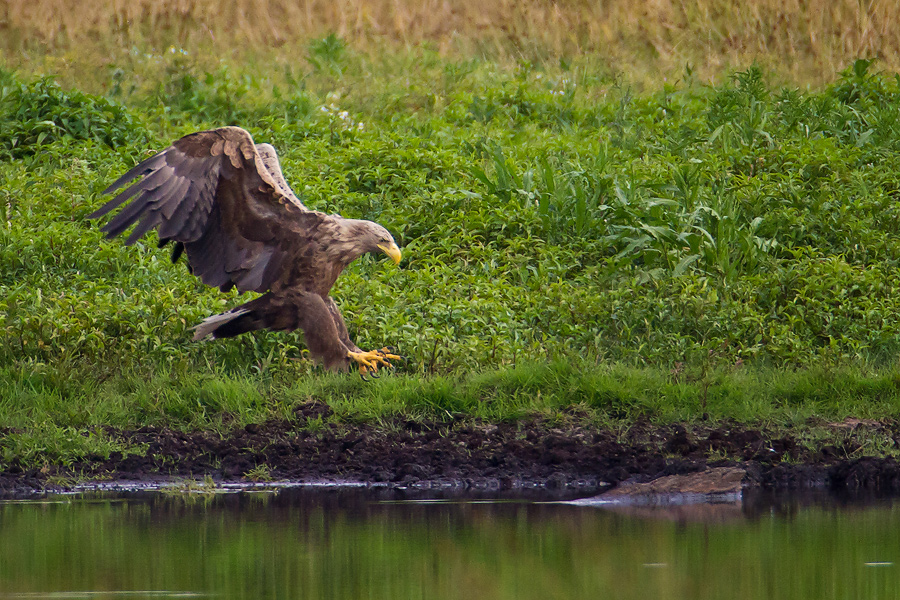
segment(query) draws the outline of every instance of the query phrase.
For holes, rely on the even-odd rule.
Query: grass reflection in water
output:
[[[586,507],[518,502],[397,502],[358,491],[282,491],[276,495],[245,494],[205,497],[152,496],[108,497],[0,505],[0,598],[147,598],[213,595],[228,598],[435,598],[440,599],[657,598],[764,598],[769,599],[900,598],[900,513],[895,502],[852,508],[788,505],[733,511],[730,519],[720,511],[713,522],[693,522],[681,512],[674,518],[655,518]]]

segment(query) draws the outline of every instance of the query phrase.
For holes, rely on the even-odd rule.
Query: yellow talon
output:
[[[358,352],[348,351],[348,358],[357,362],[359,366],[360,375],[365,380],[368,373],[374,377],[378,377],[377,373],[380,366],[392,368],[394,367],[388,360],[401,360],[400,356],[393,353],[390,348],[383,348],[380,350],[374,350],[366,352]]]

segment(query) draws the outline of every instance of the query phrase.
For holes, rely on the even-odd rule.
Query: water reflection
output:
[[[896,501],[828,503],[811,496],[774,500],[761,495],[747,498],[742,505],[721,505],[711,519],[677,506],[682,512],[636,512],[508,499],[501,502],[455,500],[407,502],[403,495],[352,490],[282,490],[275,494],[240,494],[205,496],[130,495],[125,497],[93,496],[0,504],[0,598],[165,598],[200,596],[231,598],[466,598],[614,598],[717,598],[816,599],[839,598],[893,598],[900,595],[900,515]]]

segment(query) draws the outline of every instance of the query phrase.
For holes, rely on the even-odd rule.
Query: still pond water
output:
[[[527,499],[427,499],[368,491],[284,489],[276,493],[248,492],[207,496],[158,494],[54,496],[35,501],[0,502],[0,599],[80,598],[140,598],[477,599],[809,599],[900,598],[900,500],[838,503],[812,499],[746,499],[740,504],[660,510],[617,509],[538,502]]]

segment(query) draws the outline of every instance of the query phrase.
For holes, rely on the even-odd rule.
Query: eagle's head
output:
[[[350,219],[345,219],[344,224],[348,239],[352,241],[356,256],[371,252],[383,252],[397,264],[401,261],[402,254],[390,233],[382,226],[371,221]]]

